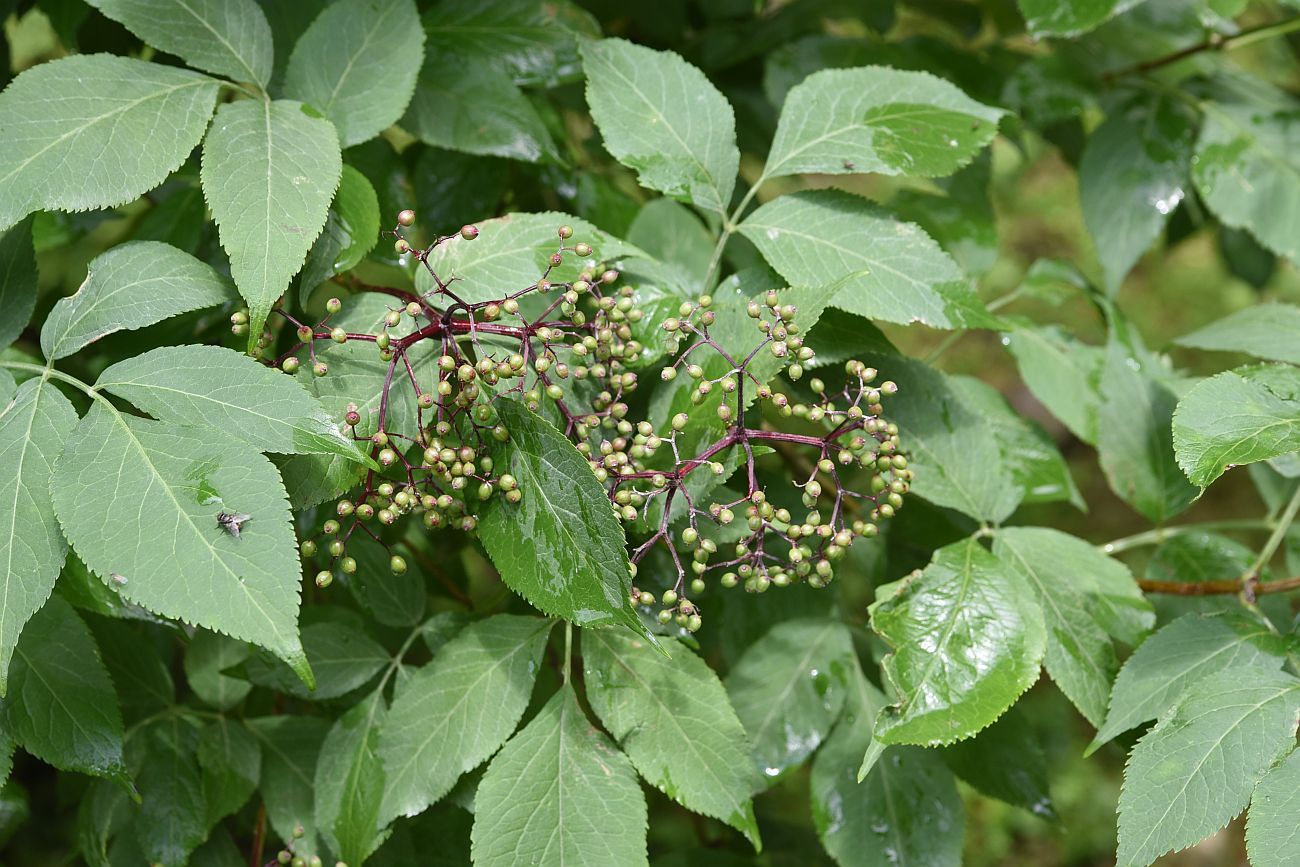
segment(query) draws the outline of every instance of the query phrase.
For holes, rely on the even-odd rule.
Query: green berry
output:
[[[394,575],[399,575],[404,574],[407,570],[407,561],[402,557],[394,554],[390,559],[390,569]]]

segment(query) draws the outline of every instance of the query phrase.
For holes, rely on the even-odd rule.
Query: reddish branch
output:
[[[1139,587],[1145,592],[1173,595],[1195,596],[1231,594],[1245,593],[1249,598],[1265,594],[1300,590],[1300,575],[1275,581],[1261,582],[1256,579],[1240,578],[1236,579],[1195,582],[1184,582],[1147,579],[1138,579]]]

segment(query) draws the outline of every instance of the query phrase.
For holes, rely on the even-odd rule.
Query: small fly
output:
[[[251,519],[251,515],[242,515],[225,512],[223,511],[218,514],[216,519],[218,527],[236,539],[240,537],[242,525]]]

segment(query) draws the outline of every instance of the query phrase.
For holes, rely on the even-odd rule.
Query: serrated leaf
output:
[[[727,694],[750,740],[752,761],[757,779],[769,780],[805,761],[825,738],[842,710],[852,669],[855,664],[850,633],[841,622],[819,618],[806,618],[779,623],[748,648],[726,677]]]
[[[246,100],[220,106],[203,148],[201,175],[204,194],[218,226],[221,243],[231,259],[231,275],[250,308],[249,339],[250,350],[261,334],[269,311],[300,267],[325,222],[341,171],[339,144],[333,125],[299,102]]]
[[[996,136],[998,122],[1006,112],[977,103],[947,81],[925,72],[901,71],[876,65],[847,70],[825,70],[811,74],[787,95],[762,178],[804,173],[838,174],[863,173],[933,177],[949,175],[967,163]]]
[[[32,241],[31,224],[21,224],[13,227],[0,235],[0,351],[15,341],[30,321],[37,297],[37,268]]]
[[[479,537],[506,584],[543,612],[562,617],[581,626],[621,624],[641,634],[648,634],[630,602],[631,576],[623,529],[614,515],[607,495],[585,459],[557,429],[516,401],[502,399],[495,404],[501,423],[510,434],[510,442],[493,446],[495,466],[514,475],[524,498],[515,506],[498,497],[490,499],[479,516]]]
[[[1173,446],[1179,466],[1194,485],[1204,488],[1232,467],[1274,458],[1300,449],[1300,369],[1286,365],[1259,365],[1239,368],[1201,381],[1181,398],[1173,415]]]
[[[334,723],[321,746],[314,779],[316,824],[332,850],[348,864],[361,864],[387,837],[378,821],[385,788],[385,774],[377,752],[378,734],[386,713],[386,704],[381,690],[377,690],[350,708]]]
[[[1287,758],[1272,768],[1256,787],[1251,799],[1246,831],[1246,843],[1251,865],[1255,867],[1284,867],[1300,862],[1300,834],[1296,834],[1296,816],[1300,814],[1300,750],[1293,750]]]
[[[1082,510],[1086,507],[1064,459],[1054,442],[1036,422],[1016,412],[997,389],[981,380],[967,376],[950,376],[947,381],[951,388],[978,414],[987,420],[992,430],[1005,464],[1022,493],[1021,503],[1068,501]]]
[[[294,839],[294,828],[303,827],[304,835],[295,840],[295,852],[308,857],[321,852],[314,815],[314,775],[321,746],[330,727],[328,720],[317,717],[280,715],[247,720],[246,725],[259,742],[262,756],[259,789],[272,830],[282,840]]]
[[[202,774],[202,786],[206,811],[205,818],[208,827],[212,827],[221,819],[240,809],[248,800],[257,787],[261,764],[261,749],[257,740],[239,720],[222,718],[209,723],[200,734],[197,750],[197,755]]]
[[[602,261],[609,262],[625,256],[645,257],[642,251],[581,219],[557,212],[516,213],[477,223],[480,235],[477,240],[467,241],[458,235],[439,245],[428,258],[429,264],[444,282],[453,277],[458,278],[453,290],[459,298],[470,304],[500,298],[503,286],[523,288],[535,283],[550,267],[552,283],[575,280],[581,270]],[[592,245],[593,254],[583,260],[568,252],[563,265],[551,268],[549,259],[561,245],[557,232],[562,225],[572,226],[574,233],[568,245],[583,242]],[[422,293],[435,289],[435,283],[423,269],[416,273],[416,286]]]
[[[58,768],[112,779],[130,787],[123,755],[123,725],[113,685],[90,632],[71,606],[59,597],[52,597],[29,621],[18,644],[9,673],[10,691],[4,703],[6,732],[30,754]]]
[[[1022,379],[1035,397],[1079,439],[1089,444],[1096,443],[1100,400],[1098,389],[1105,353],[1099,348],[1081,343],[1055,329],[1020,327],[1007,334],[1005,344],[1016,360]]]
[[[1052,36],[1061,37],[1076,36],[1094,28],[1110,18],[1145,1],[1141,0],[1017,0],[1030,32],[1037,36]]]
[[[1095,572],[1109,569],[1128,570],[1089,545],[1066,534],[1048,528],[1020,527],[1000,530],[994,540],[993,553],[1016,572],[1033,590],[1044,615],[1047,632],[1047,643],[1044,665],[1051,677],[1091,724],[1099,728],[1104,718],[1112,680],[1120,664],[1104,625],[1099,618],[1100,608],[1082,592]]]
[[[252,650],[249,644],[209,630],[196,630],[186,648],[183,665],[187,683],[197,697],[219,711],[227,711],[239,704],[251,690],[252,686],[242,672],[233,671],[250,657]]]
[[[582,50],[587,82],[587,101],[606,148],[620,162],[636,171],[641,185],[723,215],[729,207],[739,165],[733,108],[704,74],[675,53],[655,50],[616,38],[583,44]]]
[[[321,283],[358,265],[378,242],[380,227],[379,204],[376,192],[366,177],[357,169],[345,164],[342,168],[339,186],[335,194],[324,229],[311,248],[298,279],[300,304],[305,307],[312,291]]]
[[[424,28],[428,35],[430,54],[484,58],[509,75],[516,84],[552,87],[564,81],[575,79],[581,73],[576,38],[580,36],[598,36],[601,28],[588,13],[569,2],[538,2],[534,0],[447,0],[431,7],[423,16]]]
[[[739,227],[739,231],[757,246],[769,263],[794,285],[820,285],[840,280],[842,285],[832,304],[865,317],[904,324],[919,322],[935,328],[997,327],[998,322],[985,308],[954,261],[919,226],[898,220],[868,200],[837,190],[812,190],[781,196],[755,210]]]
[[[684,645],[672,639],[662,639],[667,656],[636,637],[612,630],[587,630],[581,635],[586,693],[593,711],[647,781],[687,808],[721,820],[744,833],[757,850],[761,845],[751,800],[752,782],[747,736],[720,681],[709,666]]]
[[[469,625],[438,651],[433,660],[400,688],[379,734],[378,752],[387,780],[380,822],[399,815],[414,816],[444,796],[462,774],[475,768],[495,752],[514,731],[529,702],[542,652],[554,621],[531,617],[500,615]]]
[[[475,795],[475,816],[472,832],[472,852],[474,864],[491,867],[530,863],[602,867],[616,865],[647,865],[646,848],[647,807],[631,763],[584,715],[570,686],[564,685],[525,728],[510,740],[488,767]]]
[[[7,692],[7,675],[13,651],[25,623],[49,598],[66,557],[67,547],[56,520],[50,493],[50,482],[66,439],[79,420],[71,403],[48,380],[41,378],[24,382],[11,402],[0,413],[0,644],[0,696]]]
[[[864,353],[859,358],[881,371],[881,379],[895,381],[900,389],[884,401],[886,419],[899,425],[900,441],[917,476],[910,490],[937,505],[953,508],[978,519],[999,522],[1009,517],[1022,495],[1000,450],[991,425],[951,387],[945,374],[916,361],[899,356]]]
[[[310,701],[325,701],[343,696],[365,685],[391,660],[389,653],[379,644],[358,628],[347,623],[330,620],[309,625],[300,630],[305,653],[316,680],[316,689],[308,690],[285,665],[268,654],[260,654],[249,660],[243,668],[250,680],[257,684]]]
[[[273,54],[272,31],[260,7],[252,0],[180,0],[161,4],[147,0],[86,0],[107,17],[120,23],[149,45],[179,57],[192,66],[239,81],[253,82],[265,88],[271,77]]]
[[[945,744],[969,737],[992,723],[1036,681],[1047,643],[1043,614],[1021,577],[972,538],[938,549],[922,574],[878,590],[878,599],[871,607],[872,627],[894,650],[881,661],[882,669],[896,693],[897,705],[883,710],[876,724],[875,737],[883,743]]]
[[[373,138],[400,118],[414,90],[417,73],[424,55],[424,34],[413,0],[373,0],[365,3],[346,3],[327,6],[296,42],[286,73],[285,95],[314,106],[336,126],[341,145],[346,148]]]
[[[843,867],[883,867],[900,864],[921,864],[948,867],[960,866],[965,815],[953,776],[931,751],[905,746],[892,747],[861,784],[856,778],[856,765],[872,738],[872,721],[886,701],[855,665],[842,717],[813,759],[810,782],[813,822],[827,852]]]
[[[1255,619],[1233,614],[1208,616],[1188,614],[1166,625],[1141,644],[1125,662],[1115,681],[1105,722],[1088,748],[1089,753],[1125,731],[1160,716],[1174,704],[1186,688],[1210,675],[1233,668],[1279,669],[1285,659],[1285,643]]]
[[[234,351],[218,346],[164,346],[112,365],[102,372],[95,386],[124,398],[161,421],[210,427],[228,433],[262,451],[337,455],[377,467],[293,376],[288,376]]]
[[[158,185],[183,162],[202,137],[212,113],[219,85],[216,80],[188,70],[109,55],[78,55],[37,64],[14,79],[0,96],[0,135],[7,144],[0,155],[0,229],[7,229],[37,209],[78,211],[123,205]]]
[[[42,352],[51,360],[69,356],[92,342],[117,331],[139,329],[179,314],[236,300],[237,296],[230,284],[208,265],[169,244],[153,241],[130,241],[104,252],[90,262],[87,276],[75,294],[57,301],[41,329]]]
[[[1300,307],[1290,304],[1272,302],[1252,305],[1174,340],[1179,345],[1203,349],[1246,353],[1263,359],[1300,364],[1300,341],[1295,340],[1300,331]]]
[[[113,581],[122,596],[164,616],[180,618],[265,647],[287,661],[306,682],[311,679],[297,634],[300,570],[287,500],[272,463],[217,430],[188,428],[123,416],[98,401],[73,432],[51,485],[55,509],[66,536],[83,561],[104,580],[117,573],[125,582]],[[221,511],[249,515],[238,538],[220,530],[215,517]]]
[[[1296,262],[1300,260],[1300,241],[1292,228],[1300,223],[1300,134],[1294,121],[1297,103],[1288,99],[1282,106],[1208,101],[1200,103],[1204,118],[1191,173],[1197,189],[1207,206],[1225,225],[1249,230],[1265,247]]]
[[[1100,463],[1112,490],[1139,513],[1156,523],[1162,523],[1187,508],[1199,493],[1187,480],[1176,461],[1171,424],[1177,397],[1167,383],[1155,358],[1148,352],[1130,349],[1113,336],[1107,348],[1099,385],[1100,402],[1098,407],[1097,442]]]
[[[1047,757],[1039,734],[1030,723],[1029,714],[1016,704],[990,726],[969,739],[952,744],[942,749],[940,755],[945,764],[962,779],[984,794],[1025,809],[1040,818],[1053,819],[1056,813],[1049,790]]]
[[[1131,268],[1154,242],[1190,186],[1189,167],[1198,116],[1181,101],[1165,96],[1141,96],[1119,106],[1087,139],[1079,166],[1080,197],[1085,221],[1099,252],[1107,291],[1113,295]]]
[[[403,120],[403,126],[429,145],[475,154],[494,156],[531,162],[560,161],[559,153],[544,122],[533,104],[505,73],[492,67],[487,58],[462,58],[455,55],[429,55],[419,73],[419,83]]]
[[[1236,667],[1207,677],[1191,685],[1176,705],[1138,743],[1129,758],[1119,802],[1119,838],[1118,863],[1124,867],[1145,867],[1165,852],[1191,846],[1220,829],[1246,806],[1255,786],[1272,764],[1293,750],[1300,713],[1300,680],[1282,672],[1252,667]]]
[[[133,825],[136,839],[148,863],[177,867],[188,864],[192,852],[203,842],[209,829],[201,772],[196,756],[198,734],[188,721],[177,715],[168,715],[134,733],[130,743],[130,757],[141,795],[138,819]]]

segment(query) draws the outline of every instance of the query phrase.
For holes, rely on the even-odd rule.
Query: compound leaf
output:
[[[78,55],[38,64],[16,77],[0,96],[0,134],[6,143],[0,154],[0,230],[7,229],[36,209],[78,211],[123,205],[159,184],[186,159],[206,130],[220,85],[215,79],[187,70],[110,55]]]
[[[514,731],[529,702],[545,642],[554,622],[545,618],[499,615],[467,626],[437,652],[433,661],[401,686],[379,734],[378,752],[385,769],[387,782],[381,819],[416,815],[444,796],[464,773],[475,768],[495,752]]]
[[[414,92],[416,77],[424,55],[424,35],[413,0],[373,0],[363,3],[330,4],[309,26],[296,43],[287,68],[285,94],[315,107],[336,126],[341,145],[346,148],[373,138],[400,118]]]
[[[747,736],[717,676],[701,658],[679,642],[661,638],[668,655],[660,653],[639,638],[614,630],[585,630],[582,643],[585,686],[593,711],[647,781],[687,808],[721,820],[741,831],[758,848],[759,838],[751,800],[752,779]]]
[[[231,275],[250,308],[249,347],[253,347],[260,336],[268,313],[301,265],[323,227],[342,170],[339,143],[334,127],[313,109],[292,100],[246,100],[225,104],[218,110],[211,131],[204,141],[201,171],[203,191],[218,226],[221,243],[231,259]]]
[[[207,264],[171,245],[155,241],[130,241],[104,252],[90,262],[87,276],[75,294],[57,301],[41,329],[41,348],[47,359],[53,360],[71,355],[92,342],[117,331],[139,329],[179,314],[236,300],[232,286]]]
[[[475,818],[471,834],[474,864],[495,867],[525,863],[602,867],[615,864],[633,866],[646,864],[647,808],[632,764],[584,715],[570,686],[564,685],[525,728],[511,739],[487,768],[475,795]]]

